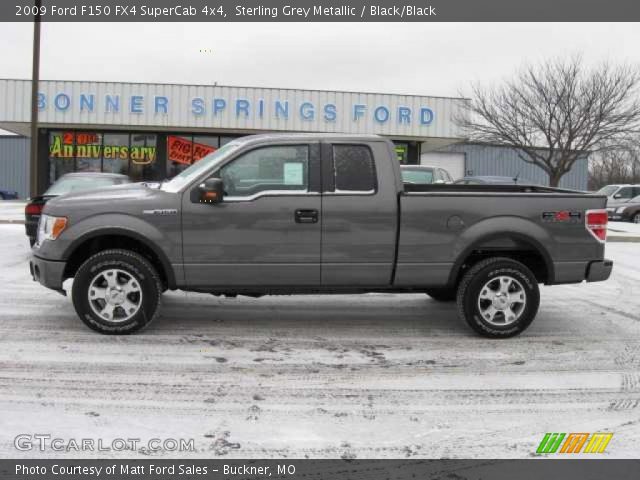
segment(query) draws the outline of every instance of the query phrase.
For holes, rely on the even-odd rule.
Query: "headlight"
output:
[[[622,206],[624,207],[620,207],[616,209],[616,213],[620,214],[623,213],[626,208],[626,207]]]
[[[68,222],[66,217],[56,217],[42,214],[40,218],[38,227],[37,242],[39,244],[44,240],[56,240],[66,227]]]

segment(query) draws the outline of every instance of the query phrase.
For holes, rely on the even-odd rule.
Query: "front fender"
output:
[[[175,280],[172,265],[181,263],[181,243],[179,218],[175,216],[152,216],[154,223],[128,214],[108,213],[85,218],[76,223],[72,222],[56,241],[45,241],[38,249],[37,255],[43,258],[63,261],[67,261],[79,246],[92,239],[107,235],[118,235],[135,239],[152,250],[160,260],[169,280],[169,284],[175,285]]]

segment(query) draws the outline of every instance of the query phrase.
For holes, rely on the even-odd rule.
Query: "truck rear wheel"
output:
[[[505,338],[517,335],[524,331],[535,318],[539,305],[539,290],[537,280],[533,274],[524,264],[508,258],[496,257],[479,262],[466,272],[458,288],[457,303],[459,315],[477,333],[490,338]]]
[[[156,271],[146,258],[134,252],[120,249],[112,249],[97,253],[84,262],[78,270],[73,281],[72,298],[75,310],[83,322],[90,328],[103,334],[128,334],[140,330],[153,320],[158,310],[162,289],[161,281]]]

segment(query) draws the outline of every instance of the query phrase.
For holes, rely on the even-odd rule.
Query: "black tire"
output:
[[[433,299],[439,302],[452,302],[456,301],[457,293],[455,288],[432,288],[426,290],[427,295],[428,295]]]
[[[526,266],[519,262],[508,258],[498,257],[481,261],[473,266],[465,273],[458,289],[457,298],[458,314],[472,329],[481,335],[490,338],[505,338],[517,335],[524,331],[531,323],[537,314],[540,299],[538,283],[534,275]],[[499,287],[504,280],[509,291],[505,295]],[[480,299],[485,296],[503,297],[496,300]],[[510,283],[504,279],[512,279]],[[523,298],[519,293],[525,293]],[[497,302],[499,308],[494,308]],[[516,319],[510,321],[508,317]]]
[[[147,259],[135,252],[119,249],[112,249],[100,252],[92,256],[81,265],[74,278],[72,290],[72,300],[77,314],[88,327],[103,334],[129,334],[140,330],[148,325],[158,313],[162,289],[162,284],[157,272]],[[106,281],[106,277],[99,278],[101,272],[112,276],[114,271],[118,271],[114,281],[118,282],[128,278],[130,282],[138,291],[125,295],[136,304],[137,310],[130,318],[126,318],[127,312],[118,305],[112,311],[114,321],[107,320],[98,315],[94,309],[101,306],[100,299],[90,302],[89,298],[91,282]],[[105,284],[105,291],[116,287],[110,287]],[[116,319],[117,314],[124,318]]]
[[[640,213],[636,213],[631,220],[631,222],[636,224],[640,224]]]

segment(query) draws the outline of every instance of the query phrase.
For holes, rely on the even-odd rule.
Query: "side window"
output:
[[[630,187],[624,187],[626,188],[622,188],[617,192],[616,196],[620,199],[628,199],[632,198],[633,194],[633,189]]]
[[[361,193],[370,194],[375,193],[377,186],[376,172],[373,158],[370,150],[367,146],[361,145],[333,145],[333,154],[335,181],[335,191],[338,193]]]
[[[450,174],[445,170],[443,170],[444,178],[447,183],[452,183],[453,181],[453,180]]]
[[[220,171],[220,176],[224,183],[225,195],[232,197],[250,197],[260,193],[272,191],[277,192],[287,191],[303,193],[308,192],[309,176],[309,147],[305,145],[293,145],[289,146],[275,146],[258,148],[244,154],[223,167]]]

